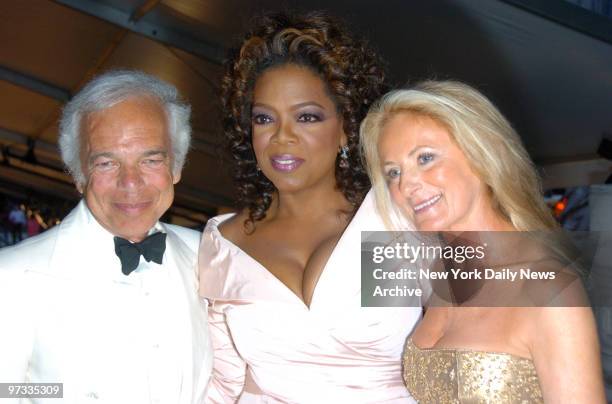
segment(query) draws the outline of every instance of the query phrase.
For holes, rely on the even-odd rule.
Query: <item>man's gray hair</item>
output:
[[[139,71],[121,70],[114,70],[101,75],[90,82],[73,98],[64,107],[59,127],[59,145],[63,161],[76,183],[83,186],[87,181],[81,166],[80,155],[80,126],[83,118],[89,113],[104,110],[130,98],[141,97],[151,97],[159,102],[166,112],[172,148],[173,164],[173,174],[177,175],[181,172],[191,140],[190,115],[191,111],[190,106],[182,102],[175,87],[155,77]]]

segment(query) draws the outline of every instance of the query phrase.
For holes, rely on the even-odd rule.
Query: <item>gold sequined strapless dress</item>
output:
[[[504,404],[517,403],[543,403],[543,398],[535,368],[532,360],[505,353],[498,353],[456,349],[420,349],[408,338],[403,359],[403,374],[406,385],[413,397],[421,404],[429,403],[444,404],[500,403]]]

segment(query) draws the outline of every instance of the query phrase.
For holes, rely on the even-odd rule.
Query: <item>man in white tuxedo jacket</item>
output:
[[[142,403],[183,404],[200,402],[204,395],[212,364],[204,302],[198,298],[197,255],[200,233],[157,221],[173,202],[174,186],[179,180],[190,140],[189,107],[180,102],[175,88],[149,75],[132,71],[116,71],[102,75],[91,82],[65,106],[60,126],[60,147],[63,159],[84,199],[57,227],[0,252],[0,383],[63,383],[63,398],[13,398],[12,402],[55,403]]]

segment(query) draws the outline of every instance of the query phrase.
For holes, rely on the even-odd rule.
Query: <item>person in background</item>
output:
[[[43,230],[47,228],[47,225],[42,218],[38,210],[28,209],[27,215],[28,217],[27,221],[26,230],[28,237],[31,237],[39,234]]]
[[[0,381],[10,383],[63,383],[63,403],[99,402],[140,404],[149,403],[199,403],[204,395],[212,363],[206,319],[206,307],[197,294],[198,282],[196,264],[200,232],[157,221],[173,202],[175,184],[179,181],[190,141],[189,106],[181,102],[174,87],[152,76],[137,71],[112,71],[99,76],[84,87],[65,107],[61,118],[59,143],[63,160],[83,198],[61,224],[20,244],[0,250],[0,318],[6,323],[0,338]],[[36,402],[57,402],[54,397]]]
[[[370,185],[358,152],[358,127],[368,108],[384,89],[384,73],[374,52],[363,42],[352,38],[340,22],[319,12],[301,16],[273,15],[262,17],[229,58],[223,82],[224,125],[241,210],[236,214],[227,214],[210,219],[204,231],[200,252],[200,294],[209,301],[209,321],[215,358],[212,379],[206,403],[398,403],[413,402],[401,380],[401,354],[405,338],[420,317],[421,307],[361,308],[360,231],[384,228],[375,212],[372,197],[366,195]]]
[[[491,102],[476,90],[462,83],[450,81],[427,81],[404,90],[393,91],[372,107],[361,127],[361,142],[378,203],[388,223],[400,223],[396,216],[411,221],[419,231],[447,232],[447,236],[461,234],[467,239],[476,231],[488,241],[487,257],[490,268],[513,267],[519,264],[535,269],[559,267],[559,260],[527,235],[543,231],[556,231],[557,225],[543,200],[538,176],[516,132]],[[501,403],[538,402],[605,403],[599,347],[593,315],[585,300],[576,303],[575,296],[584,297],[580,281],[559,270],[556,280],[548,282],[498,282],[480,283],[476,292],[453,305],[432,305],[427,308],[425,316],[407,342],[404,357],[404,378],[410,392],[421,403],[490,402]],[[539,300],[547,293],[552,297],[546,304],[518,307],[529,298]],[[507,307],[491,307],[494,299],[509,296]],[[509,243],[495,243],[496,237],[504,237]],[[551,239],[552,248],[559,247]]]
[[[8,218],[9,223],[11,227],[12,241],[13,244],[18,242],[23,239],[23,233],[27,222],[25,210],[25,206],[22,204],[18,205],[14,204],[9,213]]]

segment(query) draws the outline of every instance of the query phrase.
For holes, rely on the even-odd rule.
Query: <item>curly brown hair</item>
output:
[[[258,168],[251,140],[252,131],[251,114],[253,91],[257,78],[267,69],[287,64],[294,64],[307,68],[321,78],[342,119],[348,147],[348,164],[340,164],[340,157],[336,159],[335,177],[337,186],[354,208],[358,207],[370,186],[370,182],[362,164],[359,151],[359,126],[371,104],[387,90],[385,71],[379,58],[365,41],[354,39],[340,21],[322,12],[313,12],[303,15],[271,14],[260,17],[245,37],[240,47],[230,51],[222,84],[223,125],[229,151],[234,163],[234,180],[236,185],[239,208],[248,208],[249,217],[245,223],[263,219],[271,203],[275,187]]]

